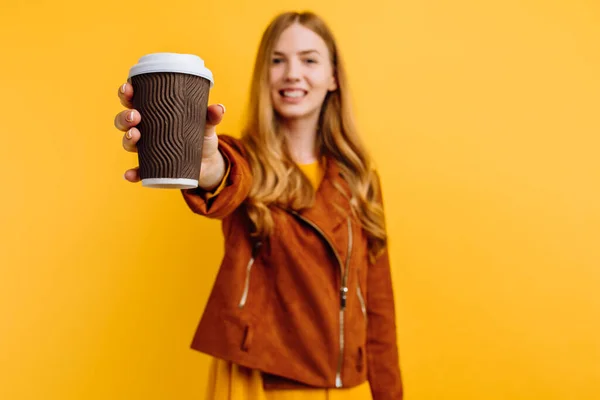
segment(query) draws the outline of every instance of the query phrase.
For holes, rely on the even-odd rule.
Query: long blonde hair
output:
[[[349,99],[346,73],[332,33],[323,20],[311,12],[298,13],[290,12],[278,15],[270,24],[262,36],[255,63],[251,86],[246,125],[242,132],[242,139],[253,176],[253,184],[246,202],[247,213],[254,226],[254,235],[263,238],[268,237],[273,230],[273,220],[268,206],[275,205],[300,210],[311,206],[314,202],[315,192],[311,184],[293,161],[286,146],[284,135],[280,133],[269,90],[269,68],[275,44],[284,30],[294,23],[298,23],[319,35],[327,45],[337,84],[337,90],[329,92],[324,101],[320,115],[317,139],[317,149],[320,157],[330,157],[337,162],[350,189],[352,197],[352,212],[357,216],[368,237],[369,251],[372,260],[384,249],[387,241],[383,209],[378,200],[380,193],[379,183],[368,156],[356,130]]]

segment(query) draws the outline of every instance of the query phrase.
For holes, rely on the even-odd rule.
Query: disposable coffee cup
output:
[[[206,68],[203,60],[196,55],[173,53],[154,53],[143,56],[129,71],[129,80],[133,87],[133,106],[141,115],[141,121],[138,127],[142,135],[137,144],[139,163],[139,173],[143,186],[153,188],[190,189],[198,187],[203,142],[209,92],[214,84],[212,72]]]

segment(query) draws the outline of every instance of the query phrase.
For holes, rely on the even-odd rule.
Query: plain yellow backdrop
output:
[[[92,2],[31,0],[3,2],[0,14],[1,207],[0,212],[0,400],[202,399],[209,359],[188,348],[220,261],[222,240],[219,223],[198,217],[188,211],[177,191],[150,189],[124,182],[122,172],[136,165],[136,156],[121,150],[121,135],[113,127],[113,116],[121,110],[116,94],[131,65],[144,53],[159,51],[191,52],[201,55],[216,77],[210,103],[223,102],[229,110],[219,132],[238,135],[258,39],[269,20],[279,11],[311,9],[323,15],[336,34],[349,71],[357,119],[366,142],[375,157],[383,179],[398,311],[398,334],[407,400],[600,400],[600,170],[598,117],[600,108],[600,3],[596,0],[456,0],[398,1],[284,0],[232,1],[145,0]]]

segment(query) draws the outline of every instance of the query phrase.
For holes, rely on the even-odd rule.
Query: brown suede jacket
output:
[[[255,243],[249,235],[250,223],[244,212],[244,203],[252,183],[252,176],[240,142],[232,137],[219,135],[219,149],[231,167],[226,184],[219,194],[210,199],[199,189],[182,191],[185,200],[194,213],[221,220],[225,243],[224,257],[206,307],[192,343],[192,349],[247,367],[262,371],[265,388],[334,387],[353,387],[368,380],[374,400],[402,400],[402,386],[396,339],[395,309],[390,269],[387,251],[373,264],[368,262],[367,239],[357,219],[350,214],[349,189],[334,161],[328,159],[324,178],[318,189],[314,206],[301,212],[271,207],[275,228],[267,243]]]

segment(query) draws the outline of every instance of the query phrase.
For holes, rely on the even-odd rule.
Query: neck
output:
[[[316,118],[288,120],[282,121],[281,125],[282,133],[285,135],[288,149],[294,161],[299,164],[308,164],[317,160],[316,138],[318,125],[318,114]]]

